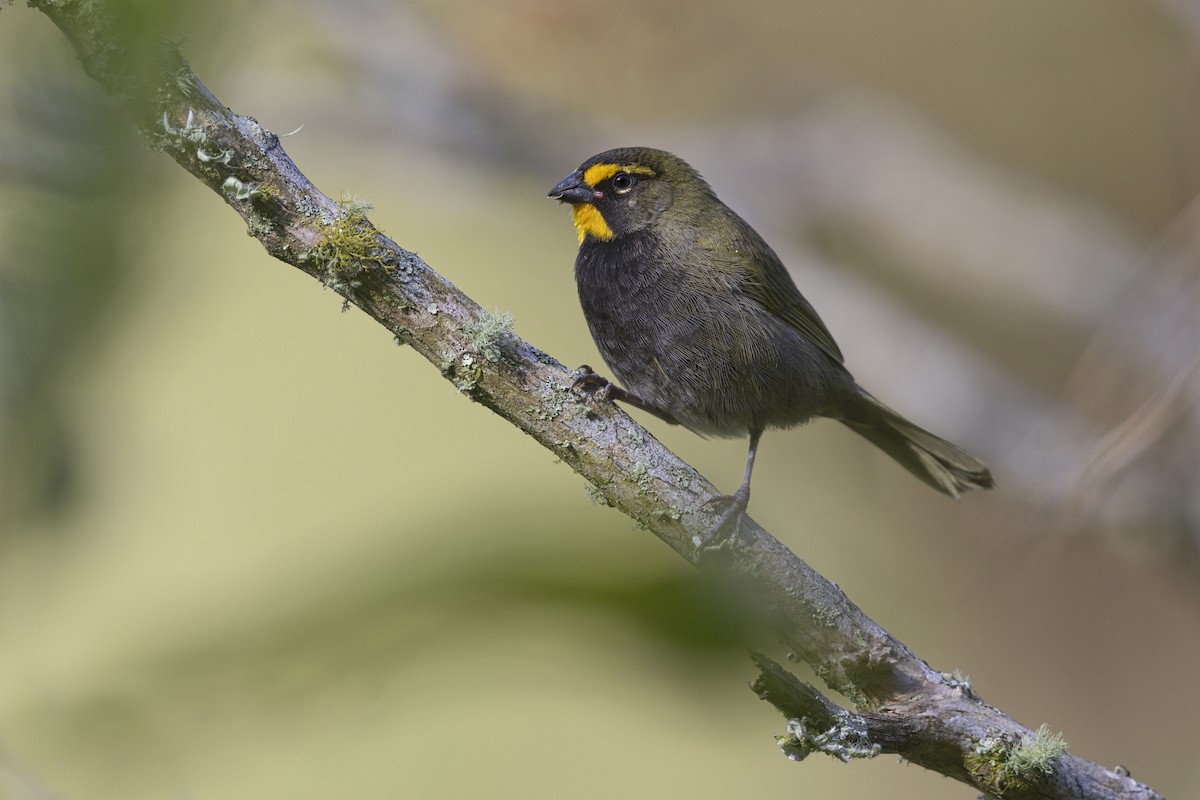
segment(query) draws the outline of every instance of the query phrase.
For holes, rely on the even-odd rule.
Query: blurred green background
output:
[[[766,436],[756,474],[753,515],[937,669],[964,671],[984,698],[1033,728],[1047,722],[1083,758],[1123,766],[1171,798],[1200,791],[1200,582],[1200,402],[1196,194],[1200,186],[1200,14],[1191,3],[1094,0],[674,3],[519,0],[132,4],[127,37],[150,46],[171,38],[220,100],[282,135],[285,148],[322,191],[370,199],[376,224],[486,306],[513,312],[516,332],[569,365],[599,362],[573,294],[574,229],[544,192],[590,154],[627,143],[664,147],[685,156],[774,244],[841,344],[859,381],[907,415],[984,456],[997,470],[998,490],[951,504],[832,422]],[[46,18],[18,3],[0,13],[0,798],[635,797],[973,797],[971,789],[887,757],[847,766],[819,757],[793,765],[773,747],[784,721],[750,693],[746,646],[778,651],[729,596],[615,511],[590,505],[583,482],[545,451],[457,393],[432,367],[314,281],[268,258],[220,199],[140,142]],[[641,422],[723,488],[740,480],[745,442],[708,441],[644,418]]]

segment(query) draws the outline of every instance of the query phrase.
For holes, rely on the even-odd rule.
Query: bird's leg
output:
[[[719,547],[732,538],[736,538],[740,531],[741,520],[747,509],[750,496],[750,484],[759,441],[763,432],[762,427],[750,431],[750,440],[745,471],[743,480],[737,491],[732,495],[720,496],[706,502],[705,506],[727,505],[707,544],[708,547]]]
[[[587,365],[581,365],[577,371],[581,374],[572,382],[571,391],[590,395],[602,400],[622,402],[652,414],[670,424],[679,424],[671,414],[643,400],[637,396],[622,389],[596,373]]]

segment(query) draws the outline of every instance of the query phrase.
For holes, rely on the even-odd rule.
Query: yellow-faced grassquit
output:
[[[699,173],[677,156],[651,148],[618,148],[591,157],[550,191],[549,196],[571,205],[580,245],[574,271],[582,307],[594,341],[621,388],[583,367],[576,386],[637,407],[702,435],[750,438],[744,481],[727,503],[717,531],[738,523],[749,502],[751,476],[759,440],[765,429],[794,427],[816,417],[835,418],[872,442],[923,482],[955,498],[964,490],[994,486],[989,469],[975,456],[904,419],[857,385],[828,329],[794,283],[776,254],[750,225],[719,200]]]

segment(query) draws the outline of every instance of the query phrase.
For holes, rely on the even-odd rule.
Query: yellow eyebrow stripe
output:
[[[584,181],[589,187],[594,188],[603,181],[620,172],[652,176],[656,173],[651,169],[635,164],[628,164],[600,163],[587,168],[583,174]]]

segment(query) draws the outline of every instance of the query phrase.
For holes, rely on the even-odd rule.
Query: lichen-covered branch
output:
[[[788,647],[830,686],[859,706],[858,714],[845,711],[762,656],[756,689],[790,719],[782,747],[794,757],[819,750],[843,759],[889,752],[1003,797],[1156,798],[1157,794],[1128,777],[1051,748],[1037,749],[1038,735],[981,701],[965,683],[936,672],[864,614],[842,592],[749,519],[735,542],[713,553],[696,546],[717,521],[703,504],[718,494],[712,485],[611,404],[592,405],[571,393],[572,374],[562,364],[512,333],[510,319],[487,312],[416,256],[380,233],[369,221],[364,203],[322,195],[287,156],[276,135],[222,105],[194,74],[176,49],[142,41],[118,41],[104,1],[31,0],[71,41],[85,70],[127,107],[150,146],[162,151],[225,200],[269,254],[316,278],[423,355],[464,394],[532,436],[591,483],[598,497],[637,520],[690,562],[740,584]]]
[[[1069,753],[1063,737],[1042,724],[1035,732],[1016,725],[996,724],[1002,713],[982,701],[965,680],[945,675],[942,691],[919,693],[855,713],[840,708],[814,687],[799,680],[767,656],[753,654],[761,675],[751,684],[755,692],[787,717],[786,735],[776,738],[782,752],[797,761],[819,751],[844,761],[893,753],[912,763],[968,783],[996,798],[1160,798],[1152,789],[1133,780],[1123,767],[1107,771]]]

